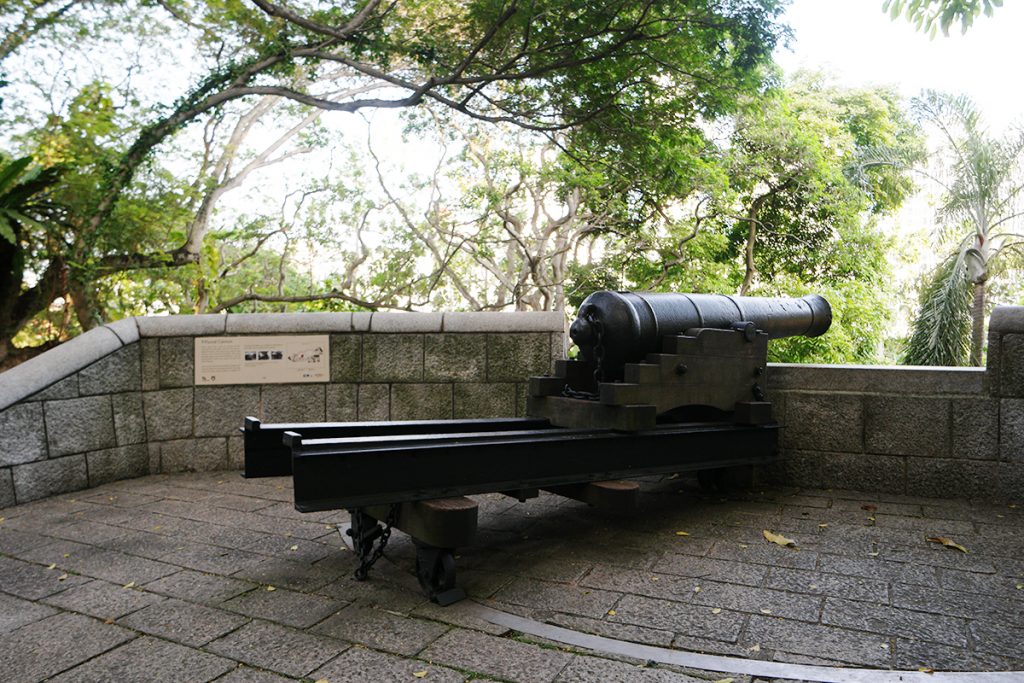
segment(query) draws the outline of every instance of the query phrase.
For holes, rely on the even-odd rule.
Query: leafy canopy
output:
[[[948,37],[950,25],[958,21],[964,34],[980,14],[991,17],[995,9],[1003,5],[1003,0],[885,0],[882,11],[888,11],[893,20],[903,14],[908,21],[913,22],[916,29],[928,32],[933,39],[939,29]]]

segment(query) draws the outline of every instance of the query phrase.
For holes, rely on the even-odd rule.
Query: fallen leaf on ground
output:
[[[946,547],[953,548],[958,550],[964,553],[968,553],[968,549],[948,538],[942,537],[929,537],[925,539],[930,542],[938,543]]]
[[[1016,585],[1016,589],[1019,590],[1020,590],[1024,589],[1024,583],[1017,583]]]
[[[935,671],[932,667],[921,666],[917,668],[919,672],[927,674],[933,674]]]
[[[684,537],[690,535],[688,532],[684,531],[677,531],[676,530],[675,535]]]
[[[712,614],[717,614],[721,613],[722,609],[720,608],[714,608],[711,610]]]
[[[60,575],[58,578],[59,581],[63,581],[67,579],[69,575],[65,573],[65,574]]]
[[[271,592],[276,591],[276,589],[274,586],[270,585],[266,586],[266,591]]]
[[[699,586],[695,586],[693,590],[694,593],[698,593],[701,592],[702,588]]]
[[[879,552],[875,551],[877,552],[869,552],[868,555],[872,557],[876,557],[879,556]]]
[[[734,683],[734,678],[729,677],[729,678],[718,679],[718,680],[711,682],[714,683]]]
[[[870,504],[866,504],[861,506],[861,509],[866,511],[873,512],[877,510],[877,506]]]
[[[427,673],[427,671],[424,670],[420,671],[413,672],[413,676],[417,678],[422,678],[426,677]]]
[[[293,551],[297,551],[299,548],[299,546],[297,545],[294,545],[290,546],[289,550]]]
[[[608,610],[607,614],[611,616],[615,616],[617,614],[616,610],[612,609],[610,610]]]
[[[777,534],[769,530],[763,530],[763,536],[768,541],[784,547],[796,547],[796,542],[780,534]]]
[[[818,524],[818,527],[823,529],[828,527],[830,525],[827,523],[820,523],[822,524]]]
[[[868,516],[866,519],[870,521],[876,521],[876,518],[873,516]]]
[[[136,581],[131,581],[123,586],[124,589],[128,589],[132,588],[136,585]]]
[[[56,564],[54,563],[50,563],[52,564],[48,565],[48,569],[52,570],[56,568]]]
[[[326,679],[319,679],[314,683],[328,683],[330,682]]]
[[[1,523],[5,521],[5,517],[0,517],[0,523]]]
[[[763,608],[759,611],[763,614],[770,615],[772,614],[772,610]]]
[[[759,644],[756,644],[749,648],[748,647],[748,651],[755,652],[759,652],[761,649]]]

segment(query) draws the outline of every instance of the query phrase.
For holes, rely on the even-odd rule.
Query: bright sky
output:
[[[780,48],[775,57],[787,73],[801,67],[833,73],[840,84],[851,86],[892,84],[909,98],[926,88],[957,94],[967,94],[977,105],[994,132],[1014,122],[1024,123],[1024,82],[1021,76],[1021,42],[1024,38],[1024,3],[1008,0],[991,18],[980,16],[966,34],[961,35],[958,24],[951,28],[949,38],[939,33],[932,39],[902,18],[892,21],[881,10],[882,0],[794,0],[785,18],[795,33],[790,49]]]

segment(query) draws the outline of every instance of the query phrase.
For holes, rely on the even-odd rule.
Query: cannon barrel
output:
[[[660,352],[665,335],[678,335],[692,328],[733,329],[737,323],[749,323],[772,338],[795,336],[819,336],[829,329],[832,317],[830,304],[820,295],[809,295],[799,298],[774,298],[746,297],[711,294],[647,293],[600,291],[589,295],[580,306],[577,317],[570,329],[570,336],[579,348],[582,360],[593,361],[600,352],[603,366],[615,377],[624,363],[641,361],[648,353]]]

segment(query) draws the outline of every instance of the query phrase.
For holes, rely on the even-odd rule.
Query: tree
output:
[[[38,284],[26,288],[22,286],[26,269],[26,255],[19,247],[26,233],[41,227],[54,219],[55,207],[48,201],[48,193],[59,178],[60,168],[33,168],[31,156],[8,160],[0,156],[0,276],[10,273],[9,277],[0,277],[0,318],[8,327],[0,329],[0,361],[7,356],[6,341],[34,315],[37,301],[46,301],[54,295]],[[53,263],[49,266],[56,271],[58,278],[65,267],[60,263]]]
[[[1016,227],[1024,213],[1020,198],[1024,187],[1024,132],[1018,131],[1003,138],[993,137],[987,132],[977,109],[968,98],[929,91],[914,101],[914,108],[923,121],[935,129],[942,141],[942,147],[933,158],[938,174],[919,169],[942,188],[942,199],[937,214],[941,229],[939,237],[953,250],[932,273],[922,292],[920,309],[913,324],[905,358],[906,363],[921,365],[982,365],[987,289],[993,276],[1015,256],[1019,258],[1024,247],[1024,236]]]
[[[428,102],[470,118],[489,123],[508,123],[545,134],[564,133],[565,148],[586,165],[620,169],[619,192],[631,191],[636,207],[649,210],[659,195],[688,180],[672,167],[701,138],[700,125],[732,109],[738,96],[760,87],[760,73],[783,29],[775,23],[783,4],[777,0],[679,0],[662,4],[643,0],[583,5],[567,0],[441,3],[430,0],[415,3],[345,2],[317,10],[253,0],[254,8],[234,1],[165,0],[127,5],[118,17],[136,27],[145,23],[149,35],[191,40],[205,72],[171,100],[165,92],[146,102],[129,76],[86,83],[44,121],[30,121],[27,133],[18,138],[19,153],[58,159],[70,166],[54,196],[65,208],[61,223],[49,227],[50,238],[21,240],[18,249],[45,242],[49,250],[40,262],[65,264],[64,280],[40,267],[43,288],[70,299],[85,330],[108,316],[94,283],[131,271],[161,272],[195,265],[200,259],[187,237],[175,239],[155,226],[187,224],[197,218],[191,203],[200,191],[161,164],[169,149],[186,144],[193,124],[215,122],[239,102],[271,95],[311,109],[349,113],[372,108],[408,108]],[[17,45],[0,59],[28,50],[31,40],[64,40],[65,60],[94,38],[83,30],[77,45],[61,32],[64,4],[21,2],[18,6],[29,23]],[[629,183],[629,171],[641,166],[663,171],[666,179],[649,190]],[[325,87],[324,72],[343,69],[345,88]],[[75,12],[76,22],[109,21],[107,13]],[[17,103],[22,129],[27,119],[24,102]],[[36,301],[35,313],[50,303]],[[8,69],[22,79],[26,70]]]
[[[736,192],[737,209],[730,234],[735,245],[742,245],[744,276],[738,292],[743,295],[751,291],[758,273],[758,261],[771,277],[784,271],[810,280],[854,278],[857,267],[850,263],[850,247],[868,236],[863,229],[864,219],[895,210],[914,187],[905,171],[888,167],[876,167],[871,173],[851,174],[857,159],[868,150],[898,150],[905,158],[919,153],[919,137],[902,112],[898,95],[884,88],[844,89],[829,85],[819,74],[798,74],[784,91],[751,103],[738,117],[728,155],[732,185]]]
[[[940,27],[944,35],[948,36],[950,27],[956,20],[960,22],[962,32],[966,32],[976,18],[982,13],[991,18],[996,7],[1002,7],[1002,0],[885,0],[882,10],[889,12],[892,19],[897,19],[902,13],[908,21],[913,22],[918,30],[924,30],[934,37]]]
[[[904,113],[898,95],[884,88],[846,89],[832,85],[819,75],[800,74],[784,87],[747,101],[735,116],[719,149],[704,156],[718,162],[705,164],[704,183],[672,212],[673,220],[614,239],[603,261],[590,270],[617,288],[797,296],[812,292],[824,294],[834,303],[835,322],[829,335],[820,339],[781,341],[772,350],[778,360],[816,360],[822,362],[869,362],[876,359],[888,316],[888,263],[886,257],[890,242],[877,226],[877,218],[896,209],[913,188],[906,169],[883,166],[861,171],[856,163],[864,153],[882,148],[900,150],[905,157],[917,155],[921,142],[918,131]]]
[[[463,126],[447,117],[433,116],[432,125],[441,145],[451,145],[456,153],[437,168],[429,180],[419,183],[419,191],[430,189],[426,210],[415,210],[392,189],[375,155],[378,181],[387,198],[387,203],[398,211],[408,235],[427,250],[435,269],[422,296],[432,295],[435,307],[481,310],[565,310],[567,303],[565,285],[571,263],[577,259],[579,248],[615,221],[611,200],[589,202],[579,172],[566,172],[565,165],[571,162],[557,144],[526,131],[507,128],[485,130],[478,125]]]

